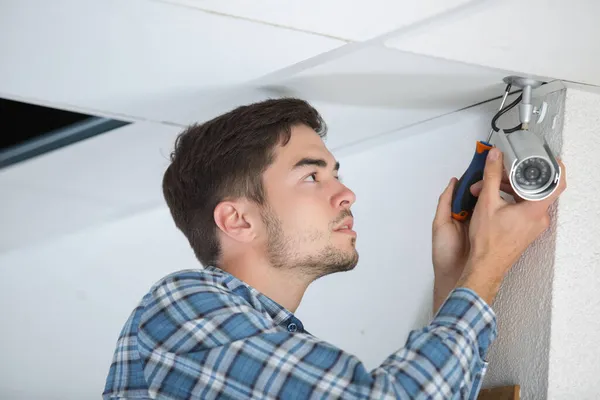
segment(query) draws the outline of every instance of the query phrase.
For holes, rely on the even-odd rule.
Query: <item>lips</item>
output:
[[[352,231],[353,225],[353,218],[347,218],[343,220],[334,231]]]

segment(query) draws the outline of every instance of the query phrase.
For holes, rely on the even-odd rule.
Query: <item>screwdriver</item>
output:
[[[451,208],[452,216],[455,220],[464,221],[470,217],[477,202],[477,197],[472,195],[470,188],[473,184],[483,179],[485,164],[489,150],[493,147],[490,143],[495,129],[491,128],[487,141],[477,141],[475,153],[468,168],[461,177],[455,187],[453,192]],[[499,110],[502,110],[510,91],[511,84],[508,84],[505,91]]]

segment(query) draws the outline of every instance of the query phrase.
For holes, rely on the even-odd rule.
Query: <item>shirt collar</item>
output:
[[[257,299],[265,310],[273,320],[275,324],[281,324],[293,317],[293,313],[288,310],[267,296],[263,294],[253,287],[229,273],[215,266],[205,266],[204,270],[223,276],[223,283],[225,283],[229,289],[235,292],[244,289],[249,291],[253,297]]]

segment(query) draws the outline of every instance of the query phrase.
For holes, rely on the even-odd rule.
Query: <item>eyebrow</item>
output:
[[[322,168],[326,168],[328,164],[327,163],[324,159],[318,159],[306,157],[297,162],[293,167],[292,170],[303,167],[304,166],[317,166]],[[333,169],[334,171],[338,171],[340,167],[340,163],[338,162],[337,161]]]

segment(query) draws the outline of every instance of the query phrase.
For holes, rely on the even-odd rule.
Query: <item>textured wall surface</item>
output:
[[[555,206],[552,226],[529,248],[508,275],[493,306],[498,316],[498,338],[491,349],[489,357],[490,367],[485,383],[486,387],[514,384],[521,385],[522,399],[546,399],[548,376],[548,353],[550,338],[550,325],[552,309],[552,290],[554,255],[557,219]],[[562,144],[562,126],[565,89],[561,89],[536,98],[534,90],[534,104],[539,104],[542,99],[548,104],[548,112],[542,122],[531,126],[533,133],[544,136],[553,152],[560,156]],[[498,123],[499,128],[515,126],[518,122],[518,111],[515,107],[506,117],[501,117]]]
[[[600,399],[600,348],[598,341],[600,330],[600,204],[598,197],[600,190],[600,180],[597,175],[600,168],[600,144],[599,140],[600,114],[600,91],[589,92],[569,88],[567,91],[563,135],[563,158],[568,171],[568,189],[560,199],[556,243],[556,256],[554,272],[552,326],[550,345],[548,399]]]

